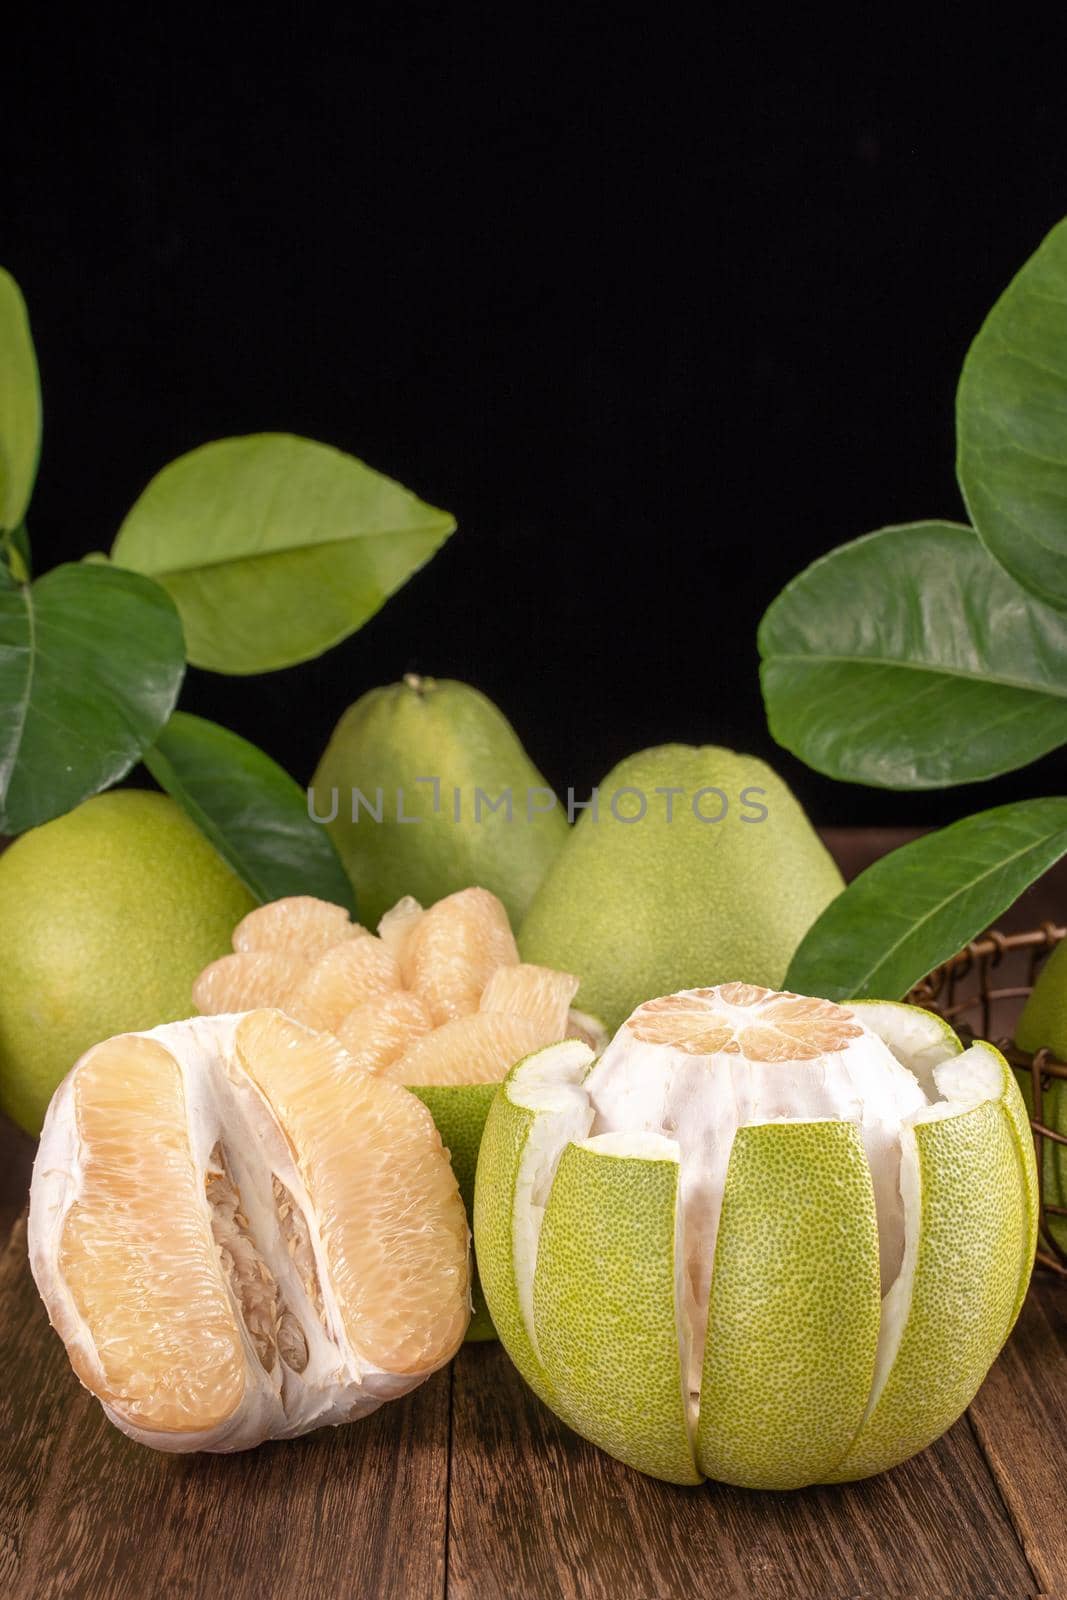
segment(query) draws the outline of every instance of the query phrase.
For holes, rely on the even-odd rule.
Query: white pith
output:
[[[334,1290],[312,1196],[308,1194],[293,1150],[269,1102],[240,1065],[234,1041],[242,1016],[224,1014],[156,1028],[143,1036],[163,1044],[182,1073],[190,1156],[201,1181],[198,1185],[204,1227],[211,1232],[213,1212],[203,1179],[219,1167],[212,1155],[220,1146],[256,1251],[275,1280],[280,1301],[297,1323],[307,1347],[307,1362],[298,1373],[284,1359],[281,1347],[270,1371],[265,1371],[220,1254],[219,1267],[245,1354],[245,1379],[242,1400],[222,1423],[208,1429],[166,1433],[141,1426],[105,1401],[104,1412],[123,1432],[140,1441],[168,1451],[237,1451],[266,1439],[292,1437],[319,1426],[354,1420],[418,1384],[427,1374],[391,1374],[366,1359],[352,1346]],[[78,1346],[105,1390],[106,1383],[90,1330],[71,1295],[59,1264],[64,1220],[79,1197],[84,1181],[83,1153],[76,1115],[75,1088],[79,1062],[56,1091],[47,1116],[33,1173],[28,1231],[30,1266],[52,1322],[69,1348]],[[301,1251],[291,1252],[279,1217],[273,1181],[277,1176],[301,1216],[304,1276],[308,1277],[308,1251],[317,1294],[310,1298],[301,1276]]]
[[[875,1196],[883,1277],[882,1317],[868,1415],[878,1401],[894,1363],[911,1308],[922,1204],[915,1126],[962,1114],[1002,1094],[1002,1068],[996,1053],[981,1044],[965,1051],[943,1021],[915,1008],[886,1003],[849,1007],[864,1032],[844,1048],[812,1060],[757,1063],[734,1055],[700,1056],[633,1038],[624,1024],[598,1062],[586,1071],[575,1057],[556,1062],[565,1045],[547,1048],[515,1070],[508,1087],[510,1101],[536,1112],[520,1171],[514,1218],[514,1257],[519,1301],[531,1345],[538,1350],[533,1311],[533,1282],[540,1228],[556,1168],[569,1139],[600,1156],[650,1160],[679,1159],[681,1170],[675,1311],[692,1423],[697,1415],[715,1240],[730,1153],[737,1128],[779,1122],[853,1121],[866,1149]],[[585,1123],[585,1134],[567,1134],[567,1126]]]

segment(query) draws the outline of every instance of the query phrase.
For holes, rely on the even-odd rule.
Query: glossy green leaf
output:
[[[190,662],[219,672],[246,674],[276,669],[316,656],[362,625],[435,552],[454,529],[454,519],[352,457],[320,443],[283,434],[263,434],[212,442],[172,462],[153,479],[126,517],[111,551],[113,562],[159,579],[173,597],[182,617]]]
[[[903,846],[872,865],[849,885],[814,923],[793,957],[783,987],[836,1000],[865,997],[900,999],[936,965],[950,958],[995,921],[1029,885],[1067,852],[1067,798],[1048,798],[997,807],[974,815]]]
[[[37,364],[26,307],[17,283],[4,269],[0,268],[0,530],[14,530],[21,524],[30,500],[38,464],[41,430],[41,403]]]
[[[261,903],[292,894],[309,894],[356,910],[352,888],[326,829],[309,817],[306,794],[284,770],[252,743],[213,722],[176,711],[143,761],[161,787],[179,802]]]
[[[958,476],[970,516],[988,549],[1021,584],[1050,604],[1067,610],[1067,224],[1064,220],[1048,236],[997,301],[970,348],[963,367],[957,398]]]
[[[771,731],[777,741],[811,766],[835,778],[887,788],[922,789],[981,780],[1023,765],[1067,740],[1067,617],[1023,591],[984,548],[972,530],[948,523],[930,522],[887,528],[840,547],[805,570],[786,587],[766,612],[759,630],[762,687]]]
[[[181,624],[172,602],[159,586],[134,573],[68,563],[30,584],[0,587],[0,832],[15,834],[58,815],[124,776],[157,734],[175,704],[185,670]]]

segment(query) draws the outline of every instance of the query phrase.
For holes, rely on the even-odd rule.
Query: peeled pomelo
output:
[[[462,1339],[469,1316],[468,1230],[456,1182],[432,1119],[416,1098],[388,1080],[356,1070],[336,1041],[273,1010],[181,1022],[99,1043],[76,1063],[49,1106],[31,1189],[28,1247],[35,1280],[79,1378],[101,1401],[109,1418],[131,1437],[160,1449],[230,1451],[356,1418],[413,1387],[450,1359]]]
[[[472,1207],[478,1148],[487,1110],[498,1085],[512,1065],[530,1052],[573,1033],[602,1044],[602,1033],[595,1019],[568,1011],[578,980],[568,974],[520,963],[504,907],[496,897],[480,887],[457,891],[426,910],[408,895],[383,917],[378,938],[336,916],[337,909],[301,896],[259,908],[236,930],[245,947],[214,962],[198,977],[193,990],[196,1004],[204,1014],[273,1004],[306,1025],[330,1031],[343,1045],[354,1066],[409,1086],[430,1110],[450,1153],[465,1206]],[[471,1340],[494,1336],[474,1271]],[[325,942],[331,929],[339,942]]]
[[[99,1039],[189,1016],[191,983],[203,966],[228,948],[232,928],[255,904],[252,896],[184,812],[163,794],[119,789],[93,797],[66,814],[18,837],[0,857],[0,1108],[31,1133],[38,1133],[51,1095],[74,1061]]]
[[[1067,940],[1063,940],[1053,951],[1040,973],[1020,1017],[1015,1034],[1016,1044],[1033,1055],[1044,1047],[1060,1064],[1067,1064]],[[1044,1138],[1042,1161],[1046,1205],[1060,1207],[1064,1214],[1047,1211],[1048,1225],[1054,1241],[1067,1252],[1067,1145]],[[1042,1123],[1055,1132],[1067,1137],[1067,1079],[1050,1077],[1042,1096]],[[1028,1071],[1020,1071],[1018,1075],[1027,1110],[1033,1114],[1033,1078]]]
[[[466,683],[409,675],[399,683],[371,690],[349,707],[336,726],[311,782],[315,814],[326,818],[337,805],[328,829],[359,895],[361,909],[373,923],[406,894],[429,904],[469,884],[480,884],[500,898],[510,918],[517,922],[568,835],[567,818],[505,717],[487,697]]]
[[[812,923],[844,886],[840,874],[793,795],[779,777],[761,761],[714,746],[667,745],[637,753],[618,764],[599,786],[595,811],[586,809],[542,882],[518,931],[522,959],[577,973],[582,979],[577,1003],[614,1030],[649,993],[668,993],[736,978],[762,985],[780,987],[797,945]]]
[[[1036,1167],[1018,1086],[999,1052],[983,1042],[966,1051],[942,1020],[916,1008],[867,1002],[848,1007],[740,982],[667,995],[637,1007],[598,1060],[577,1040],[542,1049],[516,1066],[496,1094],[486,1122],[476,1178],[474,1233],[486,1301],[502,1342],[531,1387],[575,1430],[640,1471],[681,1484],[712,1477],[745,1487],[782,1488],[865,1477],[897,1464],[938,1438],[966,1408],[1015,1322],[1030,1277],[1036,1242]]]

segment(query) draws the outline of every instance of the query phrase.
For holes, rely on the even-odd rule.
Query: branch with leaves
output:
[[[958,478],[971,526],[934,521],[885,528],[833,550],[793,580],[766,611],[759,632],[762,686],[770,728],[777,741],[812,767],[840,780],[904,791],[978,782],[1024,766],[1067,741],[1067,220],[1056,227],[996,303],[965,358],[957,398]],[[794,957],[786,981],[792,988],[836,998],[901,995],[988,926],[1067,850],[1067,799],[1046,797],[980,812],[895,851],[859,876],[815,923]]]
[[[309,820],[303,791],[269,756],[227,729],[176,710],[187,662],[216,672],[243,675],[271,671],[314,658],[358,629],[437,551],[455,528],[454,519],[353,457],[324,444],[281,433],[211,441],[164,467],[134,503],[107,555],[95,551],[34,578],[28,520],[41,447],[41,399],[37,363],[24,299],[14,279],[0,268],[0,832],[13,835],[52,819],[124,778],[140,760],[164,790],[180,803],[255,895],[263,901],[298,891],[352,906],[352,889],[326,831]]]

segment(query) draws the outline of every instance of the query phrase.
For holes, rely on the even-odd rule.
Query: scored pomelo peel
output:
[[[100,1399],[112,1421],[133,1438],[161,1449],[229,1451],[357,1418],[413,1387],[450,1359],[463,1338],[469,1315],[469,1233],[454,1174],[431,1116],[402,1086],[354,1068],[336,1041],[273,1010],[175,1023],[98,1044],[77,1062],[51,1102],[34,1171],[29,1218],[29,1258],[38,1287],[81,1381]]]
[[[569,1008],[579,981],[570,974],[520,963],[504,906],[486,889],[474,888],[453,893],[426,910],[407,895],[382,918],[377,936],[350,921],[343,909],[306,897],[293,897],[254,910],[233,933],[234,951],[206,968],[193,987],[195,1003],[205,1015],[269,1005],[338,1038],[356,1067],[406,1085],[428,1106],[451,1156],[468,1216],[473,1205],[474,1177],[481,1134],[495,1087],[514,1063],[546,1044],[573,1034],[601,1048],[605,1037],[596,1020]],[[468,1339],[494,1337],[474,1268],[473,1312]]]
[[[528,1382],[564,1421],[638,1469],[684,1484],[707,1474],[744,1486],[778,1488],[867,1476],[896,1464],[937,1438],[968,1405],[1017,1316],[1032,1267],[1036,1234],[1036,1169],[1019,1090],[999,1053],[983,1043],[966,1051],[942,1020],[903,1004],[864,1002],[848,1007],[739,983],[664,997],[637,1009],[599,1059],[575,1042],[544,1049],[512,1069],[489,1110],[476,1177],[474,1231],[486,1301],[503,1343]]]

